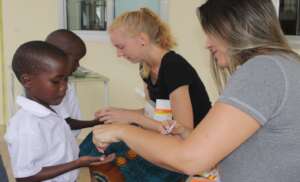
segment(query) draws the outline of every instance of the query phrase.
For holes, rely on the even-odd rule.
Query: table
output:
[[[74,84],[76,90],[76,85],[81,83],[79,82],[103,82],[104,86],[103,95],[104,102],[104,106],[108,106],[109,104],[109,78],[99,73],[95,72],[83,67],[79,67],[69,78],[70,82]]]

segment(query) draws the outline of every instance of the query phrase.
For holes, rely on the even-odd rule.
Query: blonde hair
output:
[[[119,28],[124,28],[129,35],[134,36],[142,32],[146,34],[149,38],[151,42],[155,44],[164,49],[169,50],[176,46],[176,42],[171,33],[169,28],[167,24],[162,21],[159,16],[154,13],[154,12],[147,8],[141,8],[135,11],[126,12],[116,18],[109,27],[109,32]],[[143,78],[147,78],[149,76],[150,70],[149,66],[144,63],[140,67],[140,73]]]
[[[281,55],[285,53],[299,56],[291,50],[281,29],[274,6],[270,0],[261,0],[257,1],[253,0],[233,0],[229,1],[223,0],[208,0],[207,2],[198,8],[197,13],[199,19],[205,32],[224,42],[228,47],[229,66],[225,68],[220,68],[215,61],[211,61],[213,73],[220,93],[223,89],[229,76],[236,70],[238,66],[244,63],[254,56],[264,54],[269,54],[272,52],[276,52]]]

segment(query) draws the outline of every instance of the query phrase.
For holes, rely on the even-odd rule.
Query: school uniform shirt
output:
[[[66,94],[62,101],[59,105],[51,106],[61,117],[65,119],[69,118],[81,120],[81,115],[79,103],[75,89],[74,85],[70,83],[68,83],[68,87],[66,93]],[[72,132],[76,138],[78,136],[81,130],[72,130]]]
[[[47,108],[36,102],[21,96],[17,97],[17,103],[21,108],[10,120],[8,124],[7,131],[4,138],[7,143],[12,165],[13,173],[15,178],[22,178],[32,176],[41,171],[43,167],[59,165],[78,159],[79,149],[74,137],[67,123],[57,114]],[[78,176],[78,170],[74,170],[45,181],[48,182],[75,182]]]

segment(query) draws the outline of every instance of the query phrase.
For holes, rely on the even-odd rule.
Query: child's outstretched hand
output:
[[[87,167],[91,165],[98,165],[107,163],[113,161],[115,158],[115,154],[110,154],[106,156],[104,156],[104,155],[100,157],[87,156],[83,156],[78,159],[79,165],[82,167]]]

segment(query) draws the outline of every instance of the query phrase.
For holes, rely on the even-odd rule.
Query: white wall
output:
[[[10,0],[2,0],[2,12],[3,28],[4,62],[3,66],[5,71],[5,85],[7,92],[3,99],[6,104],[0,106],[8,108],[9,89],[9,66],[11,63],[12,56],[18,45],[26,41],[32,40],[43,39],[46,34],[57,27],[58,27],[58,12],[56,1],[50,1],[28,0],[24,1]],[[0,124],[7,121],[8,113],[4,113],[4,117],[0,119]]]
[[[217,91],[214,83],[211,76],[209,60],[209,53],[205,47],[205,42],[206,40],[203,32],[199,22],[196,16],[196,7],[202,4],[206,0],[181,1],[183,0],[170,0],[170,13],[169,22],[171,29],[178,41],[178,46],[176,50],[180,53],[194,66],[205,85],[207,89],[209,96],[213,102],[217,97]]]
[[[12,56],[18,45],[26,41],[33,40],[41,40],[45,38],[47,34],[59,27],[59,12],[58,1],[54,0],[28,0],[24,1],[16,0],[4,0],[3,4],[4,44],[4,49],[5,65],[6,69],[10,65]],[[128,63],[125,59],[116,58],[115,50],[109,42],[104,43],[94,42],[86,42],[88,51],[86,57],[81,61],[82,65],[100,73],[110,78],[110,104],[114,106],[134,108],[142,105],[141,101],[134,91],[136,87],[142,88],[142,82],[138,74],[138,66]],[[182,1],[184,0],[169,0],[169,22],[171,29],[178,41],[178,46],[175,50],[181,54],[195,67],[207,88],[210,96],[213,101],[215,100],[217,93],[209,71],[209,59],[208,52],[204,47],[205,39],[199,23],[195,15],[195,8],[201,4],[205,0]],[[81,107],[89,108],[89,103],[84,103]],[[84,115],[87,117],[92,117],[92,111]],[[87,97],[80,92],[80,98]]]
[[[4,89],[6,89],[2,87],[4,87],[4,83],[3,85],[5,78],[3,74],[2,75],[3,69],[3,64],[4,58],[3,53],[2,30],[2,18],[0,18],[0,64],[1,62],[0,67],[0,103],[3,103]],[[3,118],[5,118],[4,116],[5,112],[6,114],[5,107],[1,106],[3,107],[0,107],[0,125],[3,121]],[[0,15],[2,15],[2,0],[0,0]]]

